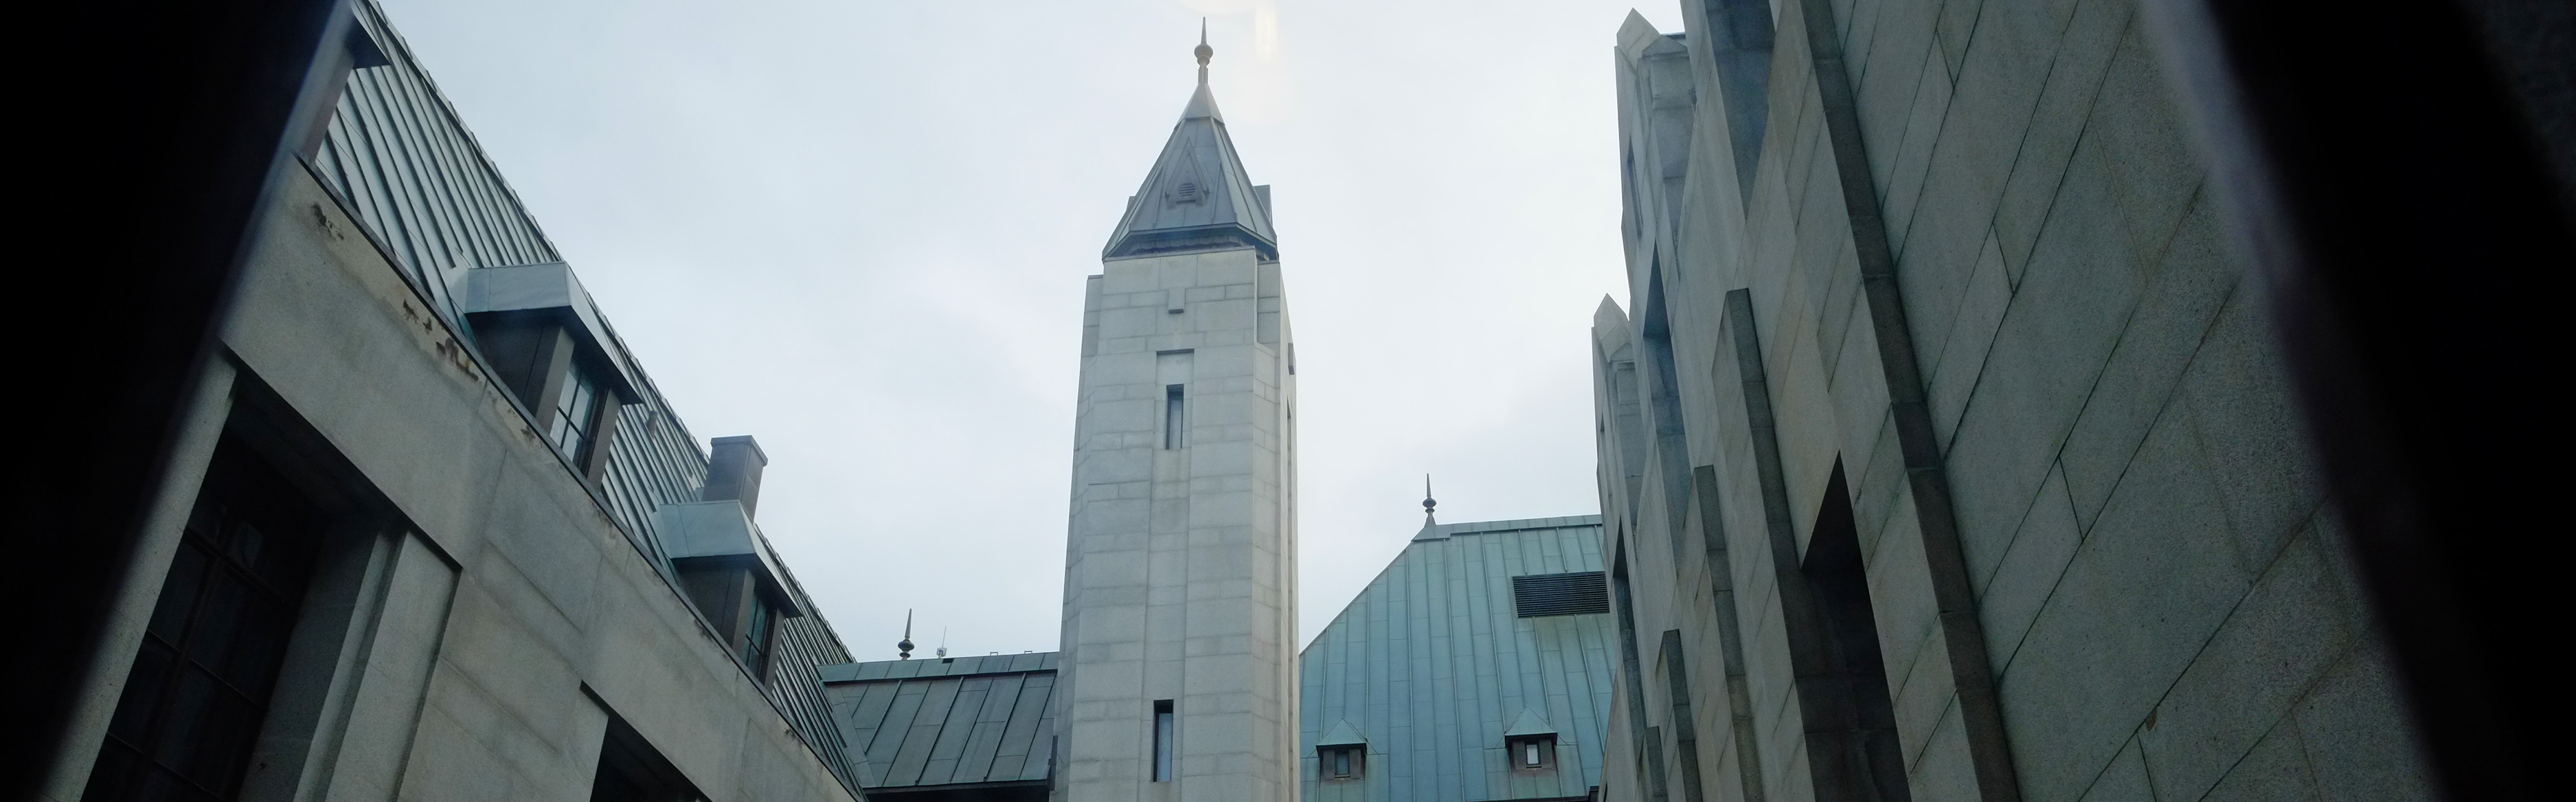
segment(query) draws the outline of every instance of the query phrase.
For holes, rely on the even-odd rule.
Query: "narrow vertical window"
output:
[[[1172,700],[1159,700],[1154,703],[1153,782],[1171,782],[1173,775],[1173,762],[1174,716]]]
[[[1184,446],[1184,385],[1174,384],[1166,387],[1166,408],[1164,424],[1164,449],[1178,449]]]
[[[768,665],[775,625],[776,611],[766,600],[755,599],[751,605],[750,618],[741,649],[743,659],[757,677],[766,680],[768,676]]]
[[[601,399],[598,386],[588,372],[575,365],[566,376],[566,385],[559,393],[549,438],[564,454],[580,464],[588,464],[588,447],[593,438]]]

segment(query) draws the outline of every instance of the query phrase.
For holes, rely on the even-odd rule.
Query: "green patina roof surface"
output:
[[[1603,726],[1611,707],[1615,641],[1609,614],[1517,617],[1511,577],[1603,570],[1599,515],[1426,526],[1388,566],[1301,654],[1301,798],[1307,802],[1453,802],[1581,797],[1600,781]],[[1505,733],[1529,728],[1557,735],[1558,768],[1546,771],[1513,771],[1505,751]],[[1367,743],[1365,769],[1357,780],[1319,781],[1316,747],[1343,739]]]
[[[820,672],[835,720],[860,766],[861,784],[866,790],[1047,780],[1053,723],[1050,704],[1059,656],[1056,652],[869,662],[824,666]]]

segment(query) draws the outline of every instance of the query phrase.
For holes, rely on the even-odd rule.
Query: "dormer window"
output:
[[[1507,752],[1511,757],[1512,769],[1518,771],[1546,770],[1555,766],[1555,738],[1552,734],[1507,738]]]
[[[1556,767],[1557,731],[1533,709],[1524,709],[1512,726],[1503,733],[1505,752],[1510,770],[1517,772],[1548,771]]]
[[[589,299],[562,262],[465,271],[458,298],[467,323],[467,333],[500,384],[523,405],[540,437],[559,451],[585,480],[596,481],[603,472],[619,406],[641,400],[612,347],[614,339],[597,320]]]
[[[1366,741],[1348,721],[1338,721],[1316,741],[1317,777],[1323,781],[1351,780],[1363,777],[1365,770]]]
[[[1364,747],[1358,745],[1319,747],[1319,780],[1342,780],[1357,779],[1363,775],[1365,759]]]

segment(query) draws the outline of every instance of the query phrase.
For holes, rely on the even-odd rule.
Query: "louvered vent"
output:
[[[1610,611],[1605,575],[1600,571],[1512,577],[1518,618],[1603,613]]]

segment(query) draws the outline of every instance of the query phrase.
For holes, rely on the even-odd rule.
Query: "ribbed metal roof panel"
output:
[[[869,662],[822,667],[821,672],[842,737],[863,763],[860,772],[864,788],[899,788],[1045,780],[1053,733],[1050,707],[1059,653],[1045,653]]]
[[[452,290],[468,270],[565,261],[376,3],[360,0],[352,5],[358,23],[386,54],[389,64],[354,70],[308,168],[337,197],[398,271],[450,326],[471,336]],[[654,566],[671,577],[670,563],[655,532],[652,512],[664,504],[699,501],[708,458],[611,325],[606,346],[635,371],[641,402],[622,407],[600,488],[613,516]],[[817,676],[817,666],[847,664],[851,655],[818,613],[781,620],[777,648],[762,688],[790,724],[831,770],[855,787],[859,783]],[[799,607],[812,612],[812,602],[790,571],[785,580]]]
[[[1413,802],[1580,797],[1601,780],[1602,733],[1615,675],[1610,657],[1611,622],[1606,614],[1583,614],[1520,618],[1514,603],[1513,577],[1602,571],[1599,516],[1578,516],[1428,526],[1301,654],[1301,797],[1309,802]],[[1543,772],[1513,771],[1508,765],[1502,734],[1527,709],[1558,732],[1558,768]],[[1368,744],[1364,772],[1356,781],[1319,781],[1316,748],[1324,729],[1346,720]]]

